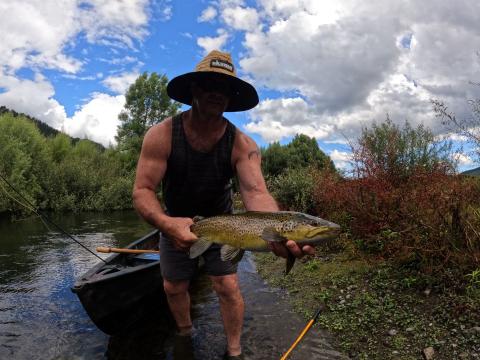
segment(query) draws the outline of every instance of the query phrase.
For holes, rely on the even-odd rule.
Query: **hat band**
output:
[[[213,59],[212,61],[211,59],[210,66],[212,68],[218,68],[226,70],[232,73],[234,72],[234,65],[226,61],[217,59]]]

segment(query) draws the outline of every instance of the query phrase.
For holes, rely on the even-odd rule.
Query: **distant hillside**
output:
[[[35,118],[30,116],[23,113],[19,113],[4,106],[0,106],[0,115],[7,113],[11,114],[15,117],[22,116],[28,119],[34,123],[45,137],[53,137],[62,132],[55,129],[43,122]],[[74,144],[82,139],[79,138],[73,138],[66,134],[65,135],[69,136]],[[95,144],[101,149],[105,149],[103,145],[91,141]]]
[[[466,175],[475,176],[480,176],[480,167],[477,167],[477,168],[465,171],[460,174]]]
[[[54,136],[61,132],[53,128],[37,119],[25,114],[21,113],[17,113],[16,111],[12,110],[9,109],[4,106],[0,106],[0,115],[5,114],[3,113],[8,113],[14,116],[15,117],[22,116],[30,120],[36,124],[42,134],[47,137]]]

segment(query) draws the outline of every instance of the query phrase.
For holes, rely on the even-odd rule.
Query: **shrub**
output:
[[[44,180],[50,169],[50,163],[45,144],[45,139],[40,133],[37,127],[30,121],[23,117],[15,117],[9,113],[0,115],[0,173],[21,193],[27,198],[29,202],[41,208],[45,206],[43,191],[45,187]],[[6,211],[15,212],[25,212],[25,208],[17,202],[14,198],[23,202],[11,189],[7,188],[3,189],[5,186],[2,181],[2,189],[0,189],[0,212]]]
[[[478,200],[480,196],[480,182],[476,179],[453,174],[453,165],[449,160],[448,148],[434,142],[429,131],[422,128],[417,131],[408,126],[402,130],[390,124],[375,128],[360,140],[356,155],[355,177],[346,179],[326,173],[317,179],[314,194],[317,214],[343,225],[357,247],[361,250],[405,263],[415,264],[425,269],[437,269],[445,267],[460,266],[471,269],[478,266],[480,259],[480,219],[478,215]]]
[[[270,190],[279,203],[282,209],[311,213],[315,208],[313,193],[316,170],[309,168],[300,168],[298,169],[288,169],[280,175],[268,179],[268,185]]]
[[[335,168],[332,161],[319,147],[316,139],[302,134],[297,134],[288,145],[281,145],[277,142],[272,143],[266,149],[262,149],[262,171],[267,176],[278,176],[288,169],[313,168],[320,170],[325,169],[334,170]]]
[[[95,204],[95,208],[101,210],[119,210],[132,207],[132,198],[133,178],[118,178],[113,180],[110,184],[104,185],[100,191],[99,195]]]
[[[422,264],[431,267],[456,264],[457,265],[479,264],[480,247],[479,240],[474,234],[479,228],[472,230],[474,214],[471,209],[473,205],[480,196],[480,186],[476,181],[458,176],[419,171],[411,175],[409,181],[394,187],[382,179],[370,178],[346,180],[336,184],[337,191],[328,195],[329,201],[333,201],[338,207],[349,212],[351,216],[348,226],[353,236],[363,241],[357,243],[365,250],[374,251],[385,257],[398,257],[405,260],[419,260]],[[317,187],[316,198],[324,202],[324,193]]]

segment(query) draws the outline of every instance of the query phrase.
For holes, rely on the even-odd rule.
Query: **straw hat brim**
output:
[[[229,83],[233,94],[230,98],[229,103],[225,111],[230,112],[245,111],[253,108],[258,104],[259,100],[258,95],[254,87],[250,84],[234,76],[211,71],[196,71],[180,75],[170,80],[167,86],[167,93],[172,99],[187,105],[192,105],[192,99],[191,86],[192,82],[199,82],[212,76],[225,78]]]

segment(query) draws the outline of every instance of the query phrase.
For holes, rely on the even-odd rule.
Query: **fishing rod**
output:
[[[35,206],[12,185],[0,172],[0,178],[29,206],[27,207],[20,202],[18,202],[36,214],[41,218],[56,228],[62,233],[89,252],[106,264],[106,261],[99,256],[84,245],[79,241],[77,240],[60,226],[53,221],[39,210],[35,208]]]
[[[318,308],[318,309],[312,318],[310,319],[305,327],[297,338],[288,350],[281,358],[280,360],[286,360],[287,358],[290,354],[296,347],[310,329],[314,324],[317,320],[321,312],[324,308],[324,306],[323,305]]]

